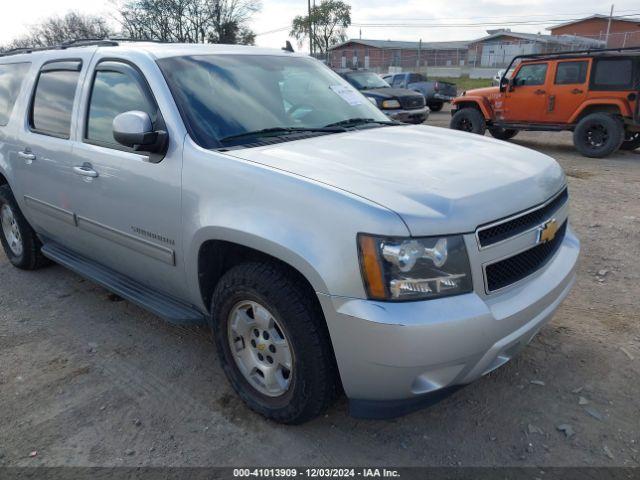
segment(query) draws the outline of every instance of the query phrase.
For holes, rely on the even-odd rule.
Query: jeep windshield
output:
[[[345,74],[345,78],[353,85],[358,89],[362,90],[384,88],[390,88],[390,85],[378,75],[372,72],[354,72]]]
[[[215,55],[174,57],[159,60],[158,63],[177,103],[190,134],[201,147],[210,149],[233,145],[254,144],[267,136],[273,141],[290,137],[325,135],[342,131],[346,128],[372,128],[390,124],[388,118],[343,79],[325,66],[310,58],[294,56],[236,55]],[[348,123],[353,119],[367,119],[366,122]],[[328,128],[345,123],[343,128]]]

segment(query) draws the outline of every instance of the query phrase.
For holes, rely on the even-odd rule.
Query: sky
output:
[[[352,21],[355,25],[347,31],[351,38],[419,41],[467,40],[484,36],[487,29],[510,28],[514,31],[533,33],[546,33],[545,28],[553,24],[597,13],[608,14],[612,4],[592,0],[361,0],[346,0],[352,7]],[[61,16],[70,10],[106,16],[116,26],[116,11],[115,0],[3,0],[2,13],[0,17],[0,45],[28,32],[29,27],[40,20],[53,15]],[[288,27],[295,16],[306,13],[307,0],[262,0],[262,10],[252,19],[251,26],[258,35],[256,41],[258,46],[279,48],[289,39],[296,50],[309,49],[306,45],[299,46],[295,40],[288,38]],[[636,0],[616,0],[614,14],[629,15],[636,14],[640,19],[640,2]],[[421,26],[370,26],[382,23],[404,24]],[[496,22],[500,23],[511,22],[511,25],[482,25]],[[517,25],[522,22],[536,22],[536,24]]]

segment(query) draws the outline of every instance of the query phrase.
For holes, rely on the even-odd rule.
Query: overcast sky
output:
[[[589,0],[368,0],[347,0],[352,6],[352,20],[354,24],[383,23],[429,24],[421,27],[392,27],[352,26],[349,31],[349,37],[358,38],[362,29],[362,38],[425,41],[454,40],[466,40],[483,36],[487,28],[498,28],[504,26],[478,25],[470,27],[454,26],[441,26],[448,24],[476,24],[535,21],[541,23],[534,25],[505,25],[515,31],[534,33],[539,32],[545,33],[545,27],[555,23],[596,13],[608,14],[611,5],[601,1]],[[103,15],[113,19],[115,15],[114,2],[107,0],[2,0],[2,14],[0,18],[0,45],[28,31],[29,26],[50,15],[62,15],[70,10]],[[265,33],[289,27],[293,16],[306,13],[307,0],[263,0],[263,10],[255,16],[252,25],[258,35],[256,45],[268,47],[281,47],[288,38],[287,30]],[[640,16],[640,2],[636,0],[615,0],[615,13],[622,15],[636,14]]]

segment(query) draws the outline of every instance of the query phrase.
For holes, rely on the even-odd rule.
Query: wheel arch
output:
[[[595,99],[583,103],[580,107],[572,116],[569,120],[569,123],[576,123],[586,116],[593,113],[608,113],[625,117],[626,116],[631,116],[632,113],[627,104],[621,100],[617,99]]]
[[[454,104],[457,108],[459,110],[463,108],[475,108],[479,110],[487,121],[492,119],[492,111],[489,105],[487,100],[483,97],[464,96],[466,97],[459,97],[458,99],[454,100]]]

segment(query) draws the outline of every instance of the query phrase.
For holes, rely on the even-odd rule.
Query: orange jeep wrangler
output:
[[[584,156],[597,158],[606,156],[619,149],[634,150],[640,146],[640,48],[590,50],[550,54],[523,55],[515,57],[501,78],[499,86],[469,90],[453,100],[451,128],[476,133],[483,135],[487,128],[493,137],[504,140],[512,138],[521,130],[550,131],[572,130],[575,148]],[[514,64],[513,74],[506,78]]]

